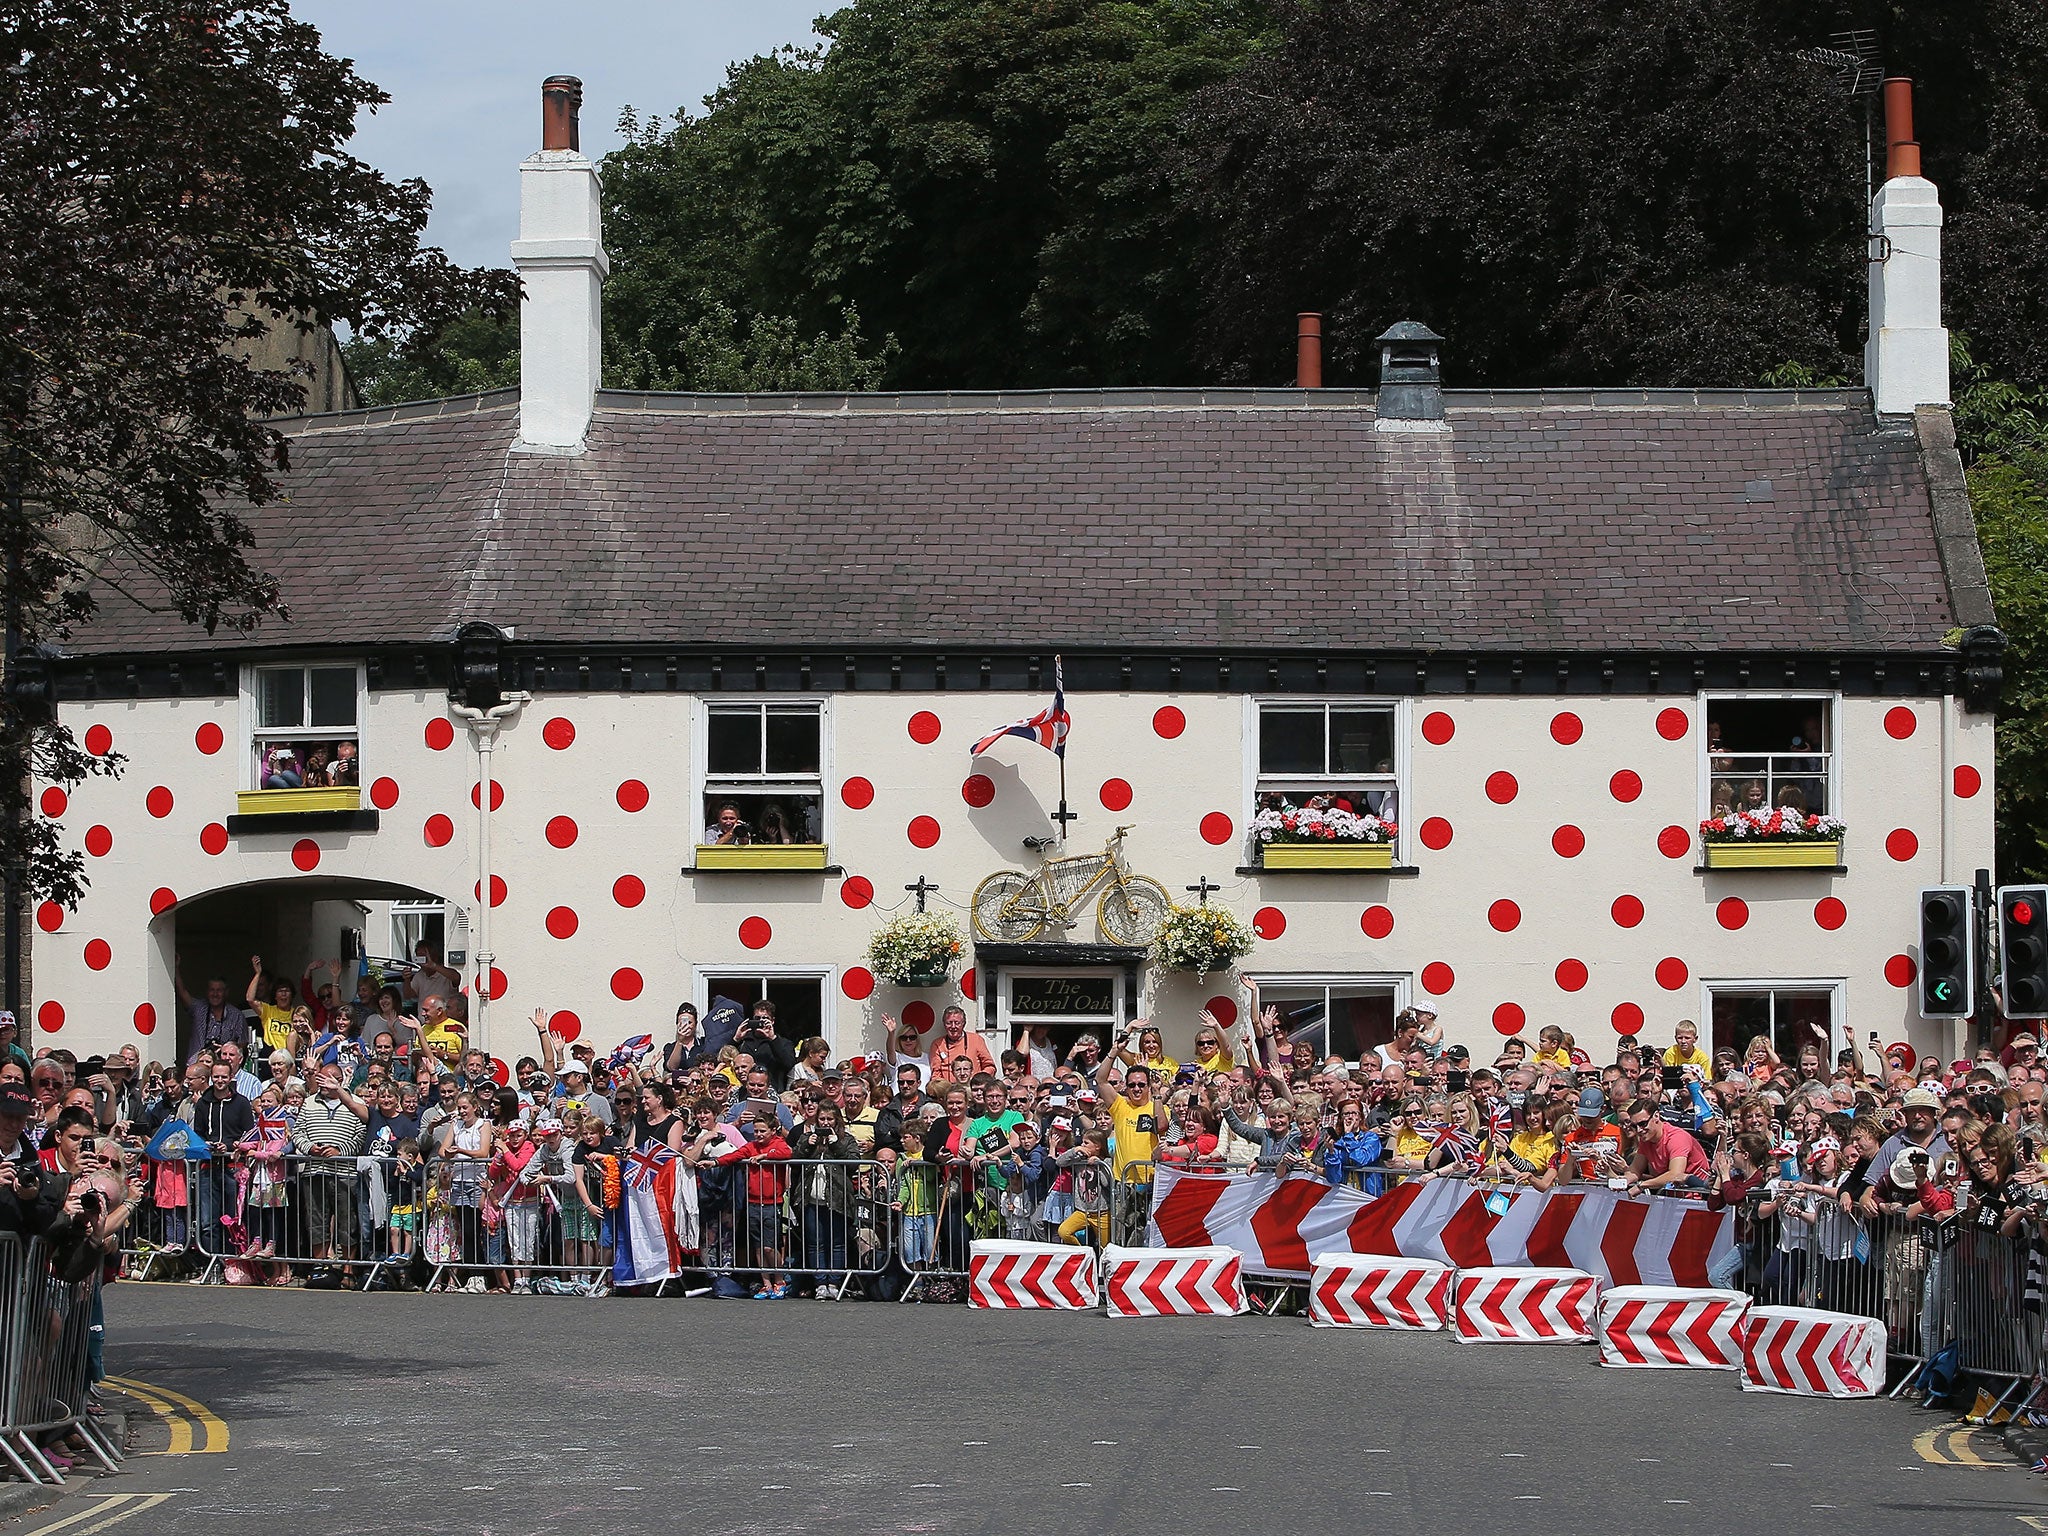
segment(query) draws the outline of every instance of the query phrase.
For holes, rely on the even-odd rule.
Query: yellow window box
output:
[[[1261,865],[1267,869],[1334,870],[1347,869],[1392,869],[1394,846],[1390,843],[1270,843],[1261,848]]]
[[[1703,844],[1705,866],[1714,869],[1746,869],[1835,867],[1841,863],[1841,843],[1837,840],[1825,841],[1773,843],[1735,843],[1711,842]]]
[[[767,844],[738,846],[698,844],[696,848],[695,866],[701,870],[825,870],[828,865],[827,846],[823,844]]]
[[[316,812],[353,812],[361,809],[361,793],[358,787],[329,787],[325,788],[277,789],[241,792],[237,794],[237,814],[243,816]]]

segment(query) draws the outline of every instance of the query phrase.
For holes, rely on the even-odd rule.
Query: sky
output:
[[[630,103],[644,115],[699,108],[703,97],[721,85],[728,63],[790,43],[814,43],[812,19],[835,6],[823,0],[435,0],[294,0],[294,13],[320,28],[328,51],[355,60],[359,72],[393,97],[389,105],[361,119],[352,151],[393,179],[421,176],[434,191],[434,210],[427,237],[463,265],[507,265],[517,223],[518,161],[539,147],[539,83],[551,74],[572,74],[584,80],[581,147],[595,158],[620,143],[615,126],[620,108]]]

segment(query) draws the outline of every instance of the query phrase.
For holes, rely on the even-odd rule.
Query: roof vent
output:
[[[1378,337],[1381,351],[1380,385],[1377,413],[1380,420],[1437,422],[1444,419],[1439,346],[1444,339],[1419,321],[1400,321]]]

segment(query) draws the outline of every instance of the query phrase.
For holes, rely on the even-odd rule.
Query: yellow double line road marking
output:
[[[1965,1424],[1949,1424],[1925,1430],[1914,1438],[1913,1448],[1925,1462],[1940,1465],[1953,1465],[1980,1468],[2015,1468],[2017,1463],[2004,1459],[1988,1460],[1978,1454],[1969,1442],[1977,1427]]]
[[[177,1455],[221,1453],[228,1449],[230,1437],[227,1425],[201,1402],[171,1389],[130,1379],[109,1376],[107,1383],[139,1401],[165,1420],[170,1430],[170,1445],[163,1454]],[[195,1444],[195,1425],[204,1431],[204,1443]]]
[[[86,1496],[100,1501],[90,1508],[37,1528],[27,1536],[91,1536],[165,1503],[175,1495],[171,1493],[144,1494],[128,1493],[124,1494]]]

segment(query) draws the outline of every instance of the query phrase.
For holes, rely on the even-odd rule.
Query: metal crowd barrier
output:
[[[96,1277],[68,1284],[58,1281],[50,1270],[49,1253],[42,1241],[0,1235],[0,1379],[0,1453],[12,1469],[30,1483],[64,1484],[63,1472],[44,1454],[47,1443],[60,1434],[76,1434],[106,1471],[114,1470],[122,1454],[92,1421],[87,1412],[90,1372],[89,1345]]]
[[[842,1300],[858,1280],[871,1296],[892,1289],[885,1279],[896,1256],[896,1182],[894,1161],[873,1159],[783,1159],[742,1160],[697,1171],[702,1264],[716,1289],[734,1295],[733,1286],[754,1293],[803,1287]]]
[[[444,1158],[436,1161],[414,1190],[388,1168],[379,1252],[384,1262],[402,1266],[401,1274],[427,1273],[427,1288],[599,1295],[609,1291],[612,1269],[611,1223],[616,1213],[602,1209],[593,1217],[578,1193],[575,1168],[543,1151],[521,1176],[495,1180],[487,1168]]]

